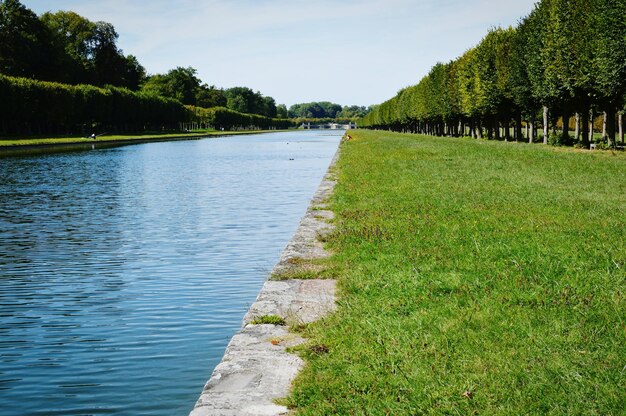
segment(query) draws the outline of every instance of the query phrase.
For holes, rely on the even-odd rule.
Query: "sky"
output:
[[[532,10],[536,0],[223,0],[21,0],[24,5],[39,14],[49,11],[72,10],[93,21],[105,21],[113,24],[119,34],[118,46],[127,54],[135,55],[150,74],[162,73],[179,66],[196,68],[200,78],[207,84],[225,88],[245,86],[275,99],[277,103],[287,105],[315,101],[329,101],[345,105],[376,105],[394,96],[400,89],[417,83],[438,62],[448,62],[477,44],[492,27],[514,25]]]

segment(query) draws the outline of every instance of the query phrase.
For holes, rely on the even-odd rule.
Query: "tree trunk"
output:
[[[616,125],[615,121],[616,117],[616,110],[611,106],[605,113],[605,121],[607,130],[608,144],[611,145],[616,145]]]
[[[522,136],[522,117],[521,112],[516,113],[515,127],[515,131],[514,135],[516,141],[521,141],[523,137]]]
[[[526,121],[525,128],[525,138],[528,140],[530,138],[529,129],[529,121]],[[531,142],[530,140],[529,142]]]
[[[603,116],[603,125],[602,136],[603,140],[606,139],[607,135],[607,113],[608,112],[604,111]]]
[[[478,139],[482,139],[482,124],[480,120],[478,120],[475,127],[476,131],[476,138]]]
[[[624,143],[624,137],[623,118],[623,111],[621,112],[619,112],[618,119],[618,126],[620,141],[623,145]]]
[[[580,138],[580,115],[577,111],[575,114],[575,141],[578,142]]]
[[[562,143],[564,144],[569,142],[569,121],[570,115],[568,111],[564,109],[562,118],[563,122],[562,133]]]
[[[535,123],[534,116],[532,116],[530,122],[530,131],[528,137],[528,143],[533,143],[533,140],[534,142],[536,132],[535,131]]]
[[[583,145],[587,148],[589,144],[589,121],[590,111],[586,108],[582,113],[582,141]]]
[[[495,136],[495,139],[499,141],[501,139],[500,124],[498,118],[494,118],[493,123],[493,128]]]
[[[590,112],[590,124],[589,139],[589,143],[593,142],[594,140],[594,116],[593,109],[591,109]]]
[[[544,105],[543,110],[543,144],[547,144],[548,142],[548,128],[549,130],[548,123],[548,107]]]

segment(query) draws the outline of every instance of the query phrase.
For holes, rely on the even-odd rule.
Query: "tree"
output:
[[[274,98],[265,96],[266,97],[262,97],[262,106],[261,111],[257,114],[263,115],[267,117],[274,118],[276,118],[277,114],[277,109],[276,104]]]
[[[171,70],[166,74],[157,74],[149,77],[142,87],[142,91],[166,97],[175,99],[186,105],[196,105],[196,94],[200,86],[200,79],[196,77],[197,71],[191,67],[184,68],[180,67]]]
[[[238,112],[252,114],[257,114],[261,109],[260,97],[258,97],[252,89],[245,87],[234,87],[224,91],[227,98],[227,108],[231,109]]]
[[[91,41],[92,43],[91,48],[93,56],[93,84],[98,85],[108,85],[125,86],[126,82],[125,78],[127,67],[127,61],[120,50],[116,46],[118,35],[114,27],[110,23],[102,22],[96,22],[94,32]]]
[[[296,104],[291,106],[289,110],[289,116],[293,118],[336,118],[343,108],[338,104],[325,101],[323,102],[316,102]]]
[[[589,0],[543,0],[547,12],[544,16],[546,29],[543,35],[543,44],[541,50],[541,54],[544,71],[543,77],[544,83],[544,93],[556,113],[562,116],[563,122],[562,142],[567,142],[569,138],[568,130],[569,118],[574,111],[582,111],[583,115],[589,111],[590,98],[593,94],[593,76],[591,68],[594,53],[591,40],[590,20],[595,12]]]
[[[275,100],[271,97],[265,97],[259,92],[255,92],[251,89],[246,87],[234,87],[224,91],[227,98],[227,106],[228,108],[242,113],[262,115],[268,117],[276,117],[276,107]]]
[[[135,91],[139,90],[141,86],[146,80],[146,69],[142,66],[134,55],[129,55],[125,57],[125,71],[124,76],[125,86],[131,90]]]
[[[197,106],[205,108],[220,107],[227,107],[227,98],[225,94],[223,89],[218,89],[214,86],[207,86],[207,84],[202,84],[197,91],[196,96]]]
[[[335,115],[338,118],[347,118],[352,119],[359,118],[363,117],[369,113],[370,109],[364,106],[351,105],[353,106],[343,106],[341,111]]]
[[[118,35],[112,24],[104,22],[92,22],[72,11],[59,11],[55,13],[48,12],[42,15],[41,20],[49,32],[54,59],[52,65],[53,69],[51,78],[57,81],[75,84],[84,83],[102,86],[107,84],[127,87],[133,90],[138,90],[145,77],[145,70],[133,55],[125,56],[117,46]]]
[[[51,33],[51,40],[55,58],[54,63],[54,80],[62,82],[75,84],[93,82],[93,38],[96,27],[94,23],[76,13],[69,11],[59,11],[55,13],[48,12],[42,15],[41,20]]]
[[[51,61],[49,39],[49,34],[35,13],[28,9],[17,0],[0,0],[0,72],[9,75],[48,79]]]
[[[285,104],[279,104],[276,109],[277,111],[276,118],[283,119],[285,119],[289,117],[288,112],[288,110]]]
[[[598,104],[607,114],[607,134],[610,141],[615,144],[615,120],[616,110],[624,107],[624,97],[626,90],[626,0],[592,0],[590,5],[593,9],[590,18],[592,26],[590,39],[594,53],[590,67],[594,77],[593,81]]]

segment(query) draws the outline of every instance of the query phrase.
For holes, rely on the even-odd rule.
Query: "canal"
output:
[[[218,363],[231,336],[239,329],[241,320],[295,229],[337,148],[342,131],[293,132],[135,145],[99,150],[0,158],[0,407],[2,415],[187,415],[214,367]]]

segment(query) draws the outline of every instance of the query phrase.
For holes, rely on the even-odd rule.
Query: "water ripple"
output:
[[[0,407],[3,415],[171,415],[188,413],[266,276],[293,232],[338,145],[339,136],[322,136],[312,131],[196,141],[147,144],[84,152],[0,159]]]

